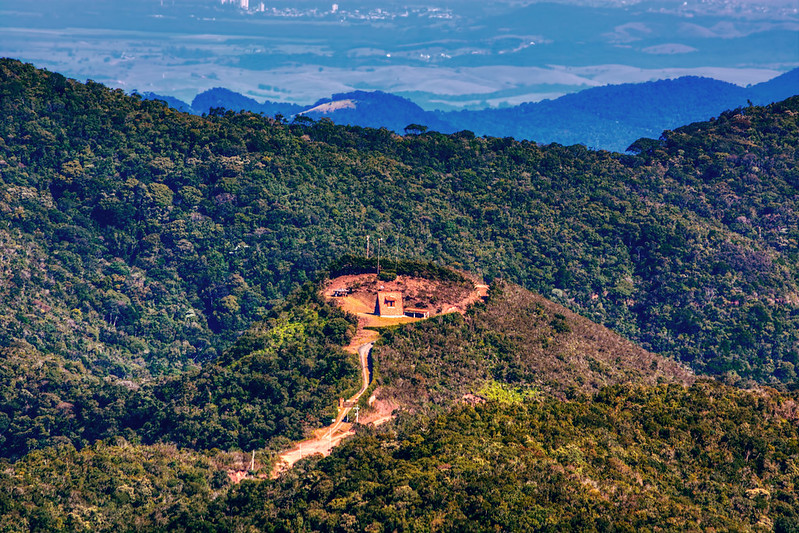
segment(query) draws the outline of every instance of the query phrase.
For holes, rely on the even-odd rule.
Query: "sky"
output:
[[[173,96],[188,102],[198,93],[214,87],[225,87],[261,101],[266,100],[309,104],[333,94],[355,90],[381,90],[405,96],[428,109],[500,107],[545,99],[599,85],[639,82],[690,75],[711,77],[744,86],[764,81],[799,66],[799,0],[663,0],[655,2],[607,0],[545,2],[515,1],[352,1],[248,1],[246,10],[239,0],[39,0],[35,2],[0,0],[0,56],[16,58],[80,80],[92,79],[115,88]]]

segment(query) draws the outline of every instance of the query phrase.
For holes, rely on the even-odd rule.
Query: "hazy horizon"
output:
[[[538,101],[596,86],[671,78],[689,75],[710,77],[743,86],[761,83],[799,66],[799,1],[753,2],[743,0],[630,2],[604,0],[580,2],[461,2],[455,7],[431,0],[416,4],[401,2],[263,2],[250,0],[245,10],[240,0],[144,0],[139,2],[44,0],[33,5],[0,7],[0,56],[11,57],[82,80],[90,79],[128,91],[153,92],[190,102],[195,95],[213,87],[224,87],[255,99],[308,104],[332,94],[357,90],[380,90],[408,97],[426,109],[444,109],[493,107]]]

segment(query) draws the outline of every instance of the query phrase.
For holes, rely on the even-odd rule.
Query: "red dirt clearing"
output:
[[[488,285],[474,283],[473,288],[460,283],[432,280],[401,275],[391,282],[379,281],[376,274],[362,274],[342,276],[329,280],[324,289],[324,295],[344,310],[357,315],[361,321],[358,328],[386,326],[414,322],[423,319],[407,317],[380,317],[375,314],[375,299],[378,291],[402,292],[403,296],[403,303],[405,307],[424,309],[430,311],[430,317],[453,312],[465,313],[468,306],[487,296]],[[335,291],[348,291],[347,296],[333,297]]]

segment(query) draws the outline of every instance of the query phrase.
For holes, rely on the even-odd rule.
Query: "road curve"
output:
[[[358,402],[360,398],[370,385],[371,379],[368,362],[370,353],[374,345],[374,342],[369,342],[358,347],[357,351],[359,356],[362,378],[362,385],[359,391],[346,402],[344,407],[340,410],[336,419],[331,429],[331,434],[336,432],[346,416],[350,411]]]
[[[362,374],[362,387],[356,395],[358,400],[371,383],[371,377],[369,369],[369,356],[374,345],[374,342],[369,342],[358,347],[357,352],[358,350]]]

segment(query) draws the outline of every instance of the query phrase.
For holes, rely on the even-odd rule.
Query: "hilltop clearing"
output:
[[[329,426],[318,429],[312,437],[281,453],[272,476],[276,476],[303,458],[317,453],[326,456],[346,437],[355,434],[356,428],[343,420],[368,388],[372,379],[368,357],[375,340],[378,347],[374,352],[377,388],[368,403],[378,412],[364,419],[364,423],[388,417],[395,409],[420,410],[450,408],[456,402],[519,399],[533,400],[551,396],[563,399],[594,394],[611,385],[654,385],[666,383],[689,384],[694,381],[693,374],[679,363],[648,352],[599,325],[518,286],[501,281],[494,282],[487,294],[485,285],[473,285],[462,280],[447,280],[403,275],[383,280],[373,273],[337,276],[324,282],[322,292],[327,300],[360,319],[355,339],[366,339],[362,332],[367,327],[379,327],[382,334],[366,344],[356,346],[361,362],[362,387],[348,402],[340,401],[338,415]],[[395,298],[399,316],[380,316],[383,311],[378,302],[386,295]],[[424,313],[424,318],[403,316],[402,309],[407,314]]]
[[[345,351],[358,354],[361,374],[361,388],[349,399],[340,398],[337,414],[330,425],[315,430],[312,437],[304,440],[279,454],[271,475],[275,478],[303,458],[317,454],[326,456],[347,437],[354,435],[356,430],[351,421],[362,423],[378,425],[391,419],[395,405],[382,398],[375,406],[376,392],[365,403],[361,398],[370,388],[373,379],[371,353],[374,343],[381,337],[377,331],[365,328],[383,327],[425,320],[433,316],[450,313],[465,313],[471,305],[487,296],[486,285],[475,285],[456,273],[448,279],[434,279],[419,276],[405,275],[393,276],[392,280],[383,280],[376,273],[342,275],[326,281],[321,291],[327,300],[346,312],[358,317],[358,327]],[[425,316],[380,316],[376,301],[383,293],[391,293],[398,296],[400,307],[404,306],[406,313]],[[374,407],[363,415],[363,421],[359,421],[359,405]]]
[[[340,276],[328,281],[323,293],[343,310],[358,316],[364,327],[378,327],[413,322],[420,319],[455,312],[463,314],[469,306],[487,295],[487,285],[470,285],[459,282],[443,280],[432,280],[419,277],[400,275],[390,281],[381,281],[376,274],[361,274]],[[375,310],[378,292],[389,292],[401,294],[404,308],[424,312],[428,316],[415,318],[411,316],[395,317],[381,317]],[[345,296],[334,296],[337,292],[346,292]]]

